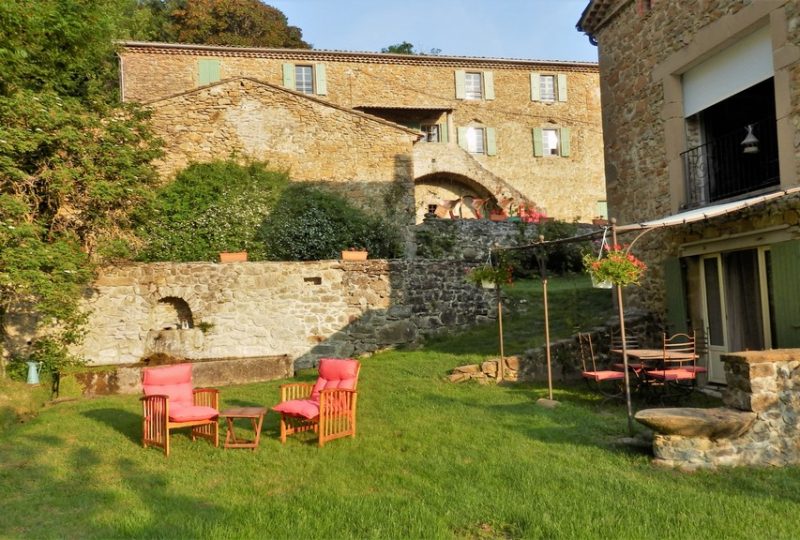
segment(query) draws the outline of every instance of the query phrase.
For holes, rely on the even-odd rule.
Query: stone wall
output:
[[[120,53],[123,98],[130,101],[149,102],[155,109],[174,98],[199,86],[199,59],[218,59],[221,80],[248,77],[277,86],[283,85],[283,64],[325,65],[326,93],[313,97],[343,108],[364,110],[398,122],[445,118],[450,145],[456,145],[458,128],[470,126],[496,129],[496,155],[476,154],[472,157],[485,169],[548,211],[548,215],[568,220],[579,216],[587,221],[597,214],[597,200],[605,200],[600,102],[596,65],[583,63],[345,53],[327,51],[247,49],[225,47],[146,44],[126,44]],[[315,116],[302,116],[298,125],[295,116],[277,110],[267,117],[249,115],[249,110],[234,106],[223,97],[211,107],[214,117],[239,125],[236,140],[258,140],[262,122],[269,127],[280,123],[287,139],[300,124],[317,121]],[[350,147],[378,141],[371,132],[353,134],[349,139],[326,154],[307,151],[290,155],[292,172],[315,166],[315,160],[336,157],[348,162],[360,158],[350,154]],[[570,156],[534,157],[532,128],[570,128]],[[456,69],[493,74],[494,99],[465,100],[456,98]],[[566,101],[534,101],[531,96],[531,72],[566,76],[568,92]],[[200,162],[209,151],[183,137],[181,151],[190,155],[196,151]],[[465,185],[483,185],[480,178],[456,178]],[[495,196],[502,196],[488,184],[482,188]],[[319,128],[319,136],[330,137],[332,132]],[[289,145],[276,138],[278,147]],[[394,166],[391,159],[382,166]],[[303,128],[316,131],[312,124]],[[429,171],[428,163],[419,169]],[[311,176],[325,178],[314,171]]]
[[[91,365],[128,364],[159,352],[192,359],[245,358],[289,355],[298,367],[308,367],[324,356],[348,357],[399,345],[415,344],[425,335],[461,330],[494,317],[491,294],[465,281],[464,274],[472,265],[450,261],[369,260],[365,262],[324,261],[287,263],[256,262],[223,264],[201,263],[158,263],[102,268],[86,299],[86,307],[90,312],[88,334],[81,348],[75,352],[88,359]],[[10,352],[23,350],[27,336],[20,328],[13,328],[14,341],[8,343]]]
[[[678,434],[656,434],[654,441],[654,451],[657,464],[691,470],[698,468],[713,468],[723,466],[754,465],[784,466],[800,464],[800,349],[743,352],[723,356],[728,387],[723,391],[723,402],[732,410],[723,416],[729,418],[738,414],[744,433],[731,436],[689,436]],[[711,422],[708,429],[715,429]]]

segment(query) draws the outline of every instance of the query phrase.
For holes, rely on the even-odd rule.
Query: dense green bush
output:
[[[367,249],[374,258],[390,258],[399,256],[402,251],[398,234],[390,224],[381,218],[372,216],[352,206],[342,197],[307,185],[297,184],[288,187],[275,207],[263,224],[258,236],[264,244],[266,258],[272,260],[313,260],[339,258],[341,250],[353,247]]]
[[[252,259],[262,259],[264,243],[256,240],[256,235],[263,220],[288,184],[288,174],[269,170],[264,163],[255,162],[242,165],[230,160],[191,165],[177,176],[176,180],[158,191],[153,202],[136,216],[141,224],[139,231],[146,245],[137,257],[144,261],[214,261],[220,251],[248,251]]]
[[[561,275],[583,271],[582,257],[584,253],[590,250],[590,243],[585,241],[555,244],[547,246],[545,253],[547,271],[551,274]],[[518,245],[529,245],[538,241],[538,236],[542,235],[546,241],[556,240],[575,236],[578,232],[578,224],[562,221],[555,220],[540,223],[535,230],[521,223]],[[536,248],[512,251],[510,255],[514,262],[515,274],[519,277],[536,277],[540,275]]]

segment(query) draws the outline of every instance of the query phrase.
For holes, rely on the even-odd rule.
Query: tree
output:
[[[125,229],[128,214],[148,197],[156,176],[150,162],[160,151],[145,121],[145,114],[134,107],[119,105],[116,99],[116,80],[113,41],[122,25],[122,14],[128,0],[105,2],[82,0],[6,0],[0,4],[0,58],[5,69],[0,70],[0,345],[5,337],[8,310],[25,303],[38,315],[36,335],[29,354],[54,369],[72,360],[67,349],[80,338],[84,316],[79,307],[84,287],[92,277],[91,260],[105,240]],[[3,372],[5,356],[0,349]]]
[[[303,41],[301,29],[289,25],[286,17],[280,10],[262,3],[258,0],[193,0],[184,3],[170,12],[170,18],[175,28],[174,36],[178,42],[238,46],[294,48],[311,48],[309,44]]]
[[[428,52],[419,52],[414,50],[414,45],[404,40],[402,43],[391,45],[381,49],[381,53],[401,54],[408,55],[429,55],[436,56],[441,53],[441,49],[433,48]]]

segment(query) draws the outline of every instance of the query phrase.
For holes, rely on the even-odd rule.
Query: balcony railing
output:
[[[745,153],[741,143],[746,134],[746,127],[691,149],[681,154],[684,163],[686,184],[686,208],[692,208],[704,206],[715,202],[765,190],[780,184],[778,160],[776,125],[774,119],[753,124],[753,133],[758,138],[757,152]]]

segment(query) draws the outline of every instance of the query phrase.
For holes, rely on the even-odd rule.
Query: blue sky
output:
[[[416,50],[427,51],[433,48],[441,49],[441,55],[475,56],[553,60],[597,61],[596,48],[590,44],[587,37],[576,30],[575,25],[589,0],[262,0],[284,12],[290,24],[302,28],[304,39],[318,49],[326,49],[379,52],[382,47],[407,41],[415,45]]]

